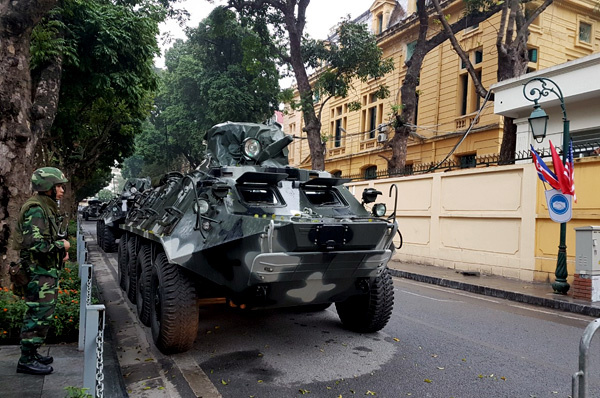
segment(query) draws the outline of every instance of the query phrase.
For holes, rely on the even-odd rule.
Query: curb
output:
[[[549,308],[580,314],[593,317],[600,317],[600,308],[578,303],[574,303],[556,298],[546,298],[484,286],[478,285],[447,279],[425,275],[408,272],[390,268],[389,271],[393,276],[425,283],[432,284],[492,297]]]

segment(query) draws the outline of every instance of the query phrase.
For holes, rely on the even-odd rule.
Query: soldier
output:
[[[53,361],[52,356],[43,356],[36,351],[44,343],[55,308],[57,297],[58,269],[62,262],[68,260],[69,241],[59,238],[58,201],[63,197],[67,180],[59,169],[51,167],[44,167],[34,171],[31,179],[32,190],[38,192],[25,202],[20,211],[13,237],[13,248],[19,251],[21,266],[29,273],[30,281],[25,287],[25,296],[27,307],[21,331],[21,355],[17,367],[17,373],[44,375],[49,374],[54,370],[50,365]]]

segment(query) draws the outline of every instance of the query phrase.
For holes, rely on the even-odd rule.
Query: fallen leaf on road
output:
[[[367,391],[365,394],[365,395],[369,395],[373,396],[377,395],[375,392],[368,390]]]
[[[432,383],[432,380],[430,379],[424,379],[424,382],[428,383]]]
[[[308,390],[303,389],[299,389],[299,391],[302,395],[309,394],[310,394],[310,391]]]
[[[227,385],[228,384],[225,380],[221,380],[221,382],[223,385]]]
[[[401,339],[395,338],[393,338],[394,341],[399,342],[400,340]]]

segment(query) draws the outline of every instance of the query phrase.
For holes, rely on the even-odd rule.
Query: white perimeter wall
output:
[[[359,200],[364,188],[372,187],[382,192],[377,201],[386,203],[389,215],[394,209],[394,194],[388,196],[392,183],[398,186],[397,220],[404,239],[403,247],[395,252],[394,260],[440,266],[461,270],[468,270],[531,281],[534,275],[535,223],[536,189],[537,178],[533,164],[472,169],[424,175],[355,182],[347,185]]]

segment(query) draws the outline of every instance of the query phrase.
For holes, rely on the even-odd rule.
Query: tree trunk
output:
[[[37,141],[37,137],[32,132],[31,126],[35,121],[32,115],[32,85],[29,65],[31,33],[34,27],[48,11],[56,5],[57,0],[24,0],[18,1],[0,0],[0,260],[0,285],[8,286],[7,267],[10,262],[16,259],[17,254],[8,248],[10,232],[18,214],[20,207],[31,193],[30,180],[33,169],[32,159]]]

